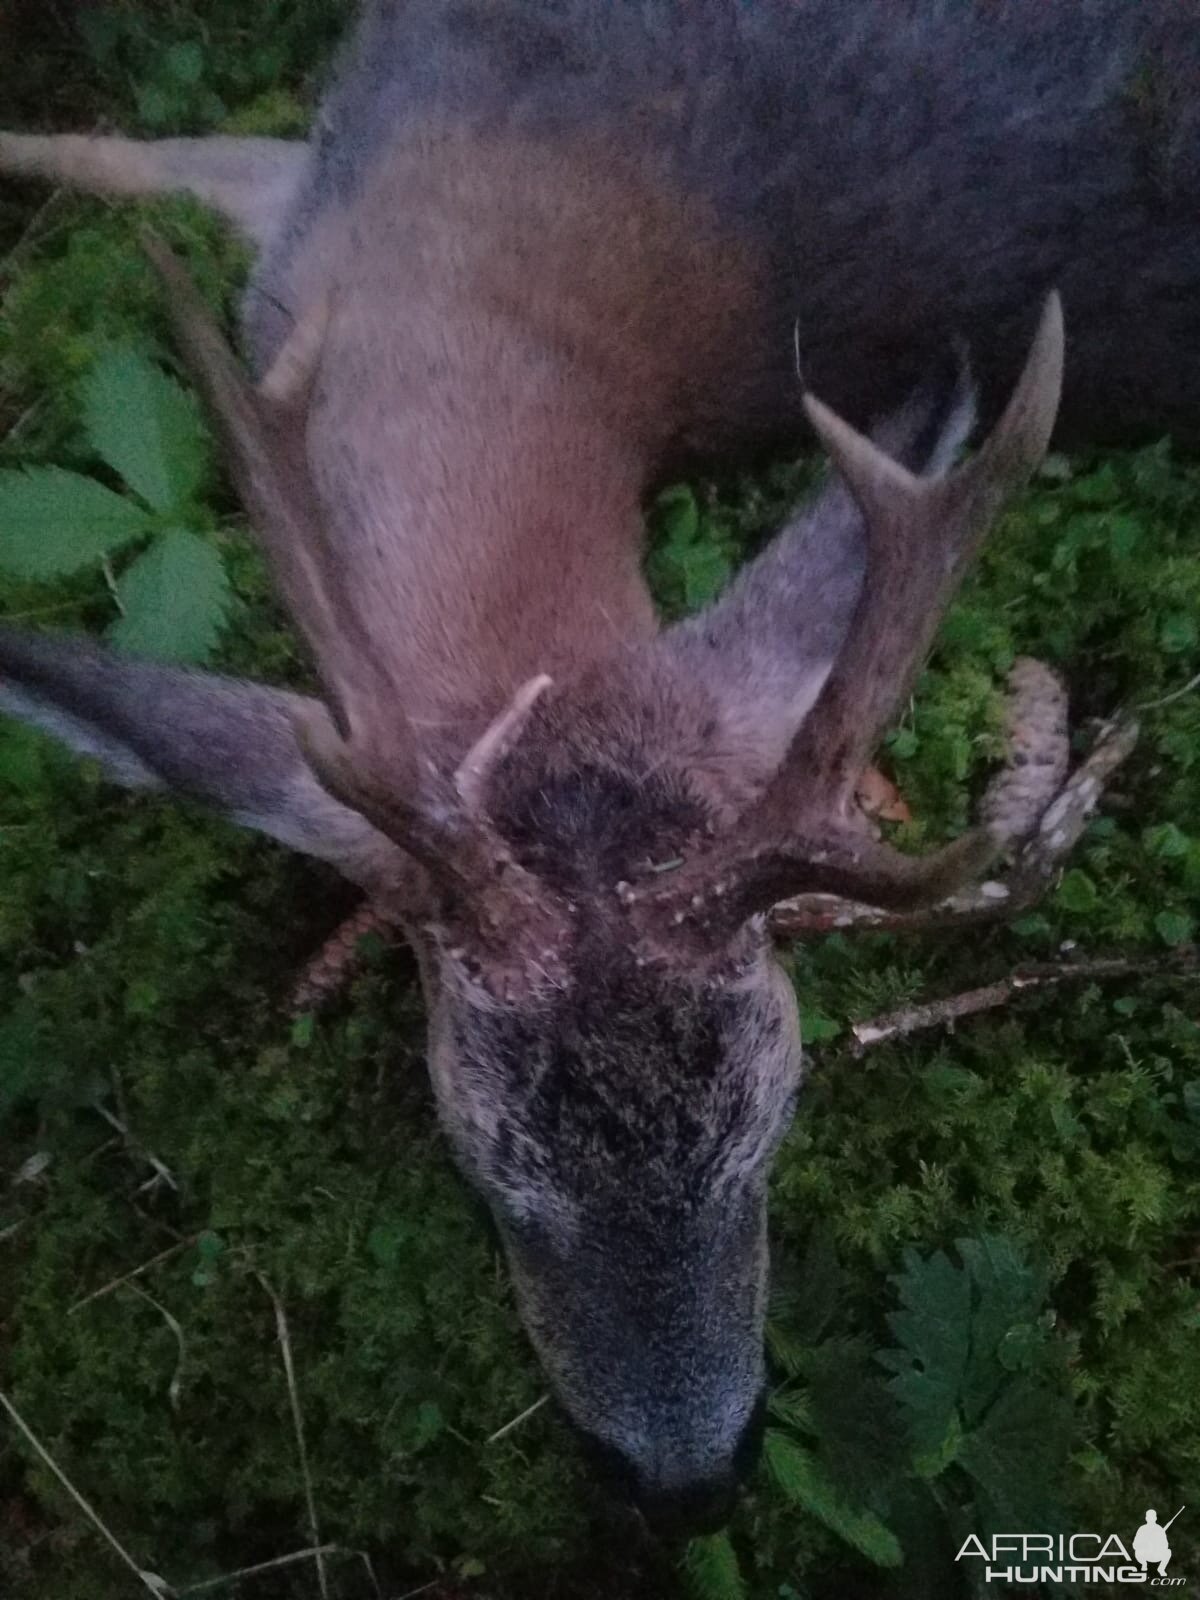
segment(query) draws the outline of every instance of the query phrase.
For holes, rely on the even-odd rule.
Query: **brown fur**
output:
[[[656,623],[640,569],[641,495],[669,452],[702,444],[711,417],[728,405],[760,299],[763,267],[744,246],[722,238],[701,208],[647,188],[645,181],[592,153],[511,140],[480,146],[449,130],[400,147],[369,174],[347,210],[324,217],[297,258],[285,298],[300,311],[327,292],[333,305],[308,429],[310,463],[327,519],[327,536],[370,636],[385,641],[412,693],[407,707],[416,727],[462,742],[471,724],[537,671],[567,678],[586,663],[651,636]]]

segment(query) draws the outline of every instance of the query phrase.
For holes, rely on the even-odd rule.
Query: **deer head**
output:
[[[396,912],[417,949],[429,1003],[429,1061],[440,1114],[463,1170],[488,1203],[503,1241],[526,1328],[566,1410],[656,1527],[691,1531],[723,1522],[756,1451],[762,1410],[767,1176],[801,1084],[801,1045],[794,993],[770,946],[765,915],[777,900],[814,889],[894,908],[924,904],[950,893],[1035,822],[1050,793],[1042,775],[1013,766],[993,788],[981,826],[942,851],[911,858],[874,839],[854,805],[854,784],[919,667],[941,614],[1005,497],[1027,477],[1047,447],[1062,378],[1062,321],[1056,298],[1048,302],[1025,369],[997,430],[964,467],[950,466],[971,414],[961,385],[941,423],[923,401],[887,423],[872,443],[809,396],[807,412],[841,479],[703,616],[583,667],[568,683],[536,677],[484,719],[465,751],[426,747],[406,716],[404,686],[353,610],[327,548],[305,454],[306,405],[322,348],[321,314],[303,324],[257,389],[243,375],[175,260],[153,242],[149,248],[170,289],[180,343],[224,437],[236,480],[266,547],[281,593],[313,653],[324,692],[320,702],[235,686],[174,688],[177,727],[252,727],[272,778],[206,777],[197,756],[171,767],[148,723],[125,710],[138,680],[143,704],[164,701],[165,669],[102,667],[99,652],[76,652],[69,667],[43,644],[0,636],[9,705],[94,749],[129,781],[167,781],[219,800],[239,816],[338,862]],[[809,617],[782,614],[803,589]]]

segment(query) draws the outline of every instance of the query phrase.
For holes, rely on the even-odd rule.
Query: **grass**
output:
[[[1063,948],[1147,957],[1193,940],[1200,886],[1200,472],[1161,447],[1053,463],[995,535],[884,758],[914,812],[914,843],[961,827],[999,741],[999,682],[1015,652],[1037,652],[1066,672],[1078,728],[1122,705],[1148,704],[1140,746],[1054,895],[1011,927],[960,939],[830,936],[789,952],[810,1042],[810,1080],[774,1180],[773,1449],[726,1541],[698,1543],[683,1568],[612,1533],[525,1345],[485,1219],[450,1168],[423,1076],[420,998],[407,956],[372,947],[346,999],[320,1020],[289,1024],[280,1005],[300,964],[354,902],[333,876],[187,808],[123,794],[31,733],[0,729],[0,1389],[0,1587],[23,1600],[115,1600],[164,1578],[181,1591],[273,1596],[515,1596],[748,1593],[757,1600],[967,1592],[947,1552],[959,1528],[987,1524],[1008,1484],[1027,1476],[1036,1513],[1131,1536],[1146,1506],[1200,1501],[1200,1046],[1194,990],[1172,976],[1027,995],[991,1016],[852,1056],[848,1024],[893,1006],[976,986]],[[5,120],[24,127],[104,124],[144,132],[296,128],[345,9],[331,0],[289,0],[262,26],[249,0],[89,10],[80,46],[48,6],[18,8],[0,78]],[[167,352],[160,297],[135,247],[146,216],[186,250],[210,295],[230,303],[243,262],[216,226],[187,204],[127,209],[15,189],[0,196],[0,461],[87,468],[78,385],[114,339]],[[669,609],[694,605],[776,524],[810,471],[785,464],[760,478],[677,490],[654,513],[653,579]],[[218,664],[282,683],[303,674],[228,490],[212,488],[208,510],[238,597]],[[938,1301],[1015,1420],[1007,1458],[967,1392],[938,1414],[916,1380],[940,1361],[903,1318]],[[50,626],[103,628],[113,601],[99,573],[48,584],[0,584],[3,613]],[[1006,1467],[989,1487],[980,1439]]]

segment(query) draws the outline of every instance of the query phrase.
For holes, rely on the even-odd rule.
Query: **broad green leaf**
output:
[[[194,399],[148,357],[131,348],[117,345],[100,356],[82,386],[84,425],[92,448],[144,499],[160,513],[176,509],[196,495],[205,475],[208,453],[207,440]]]
[[[683,549],[694,543],[700,531],[700,511],[694,492],[688,484],[677,484],[661,492],[655,503],[654,510],[659,523],[664,544],[671,550]]]
[[[1094,882],[1083,869],[1074,868],[1065,874],[1059,886],[1056,897],[1059,904],[1068,911],[1081,914],[1091,911],[1098,902],[1098,891]]]
[[[1143,841],[1150,852],[1156,856],[1165,859],[1181,858],[1187,855],[1191,846],[1191,839],[1174,823],[1169,822],[1149,827],[1143,831]]]
[[[46,782],[43,764],[43,756],[46,742],[43,734],[7,720],[0,725],[0,789],[9,788],[26,795],[32,795],[44,787]]]
[[[688,1546],[684,1563],[688,1589],[696,1600],[744,1600],[746,1592],[737,1557],[726,1533],[693,1539]]]
[[[1170,613],[1162,619],[1159,632],[1160,644],[1165,651],[1172,653],[1180,653],[1194,648],[1200,635],[1195,618],[1186,612]]]
[[[903,1563],[903,1552],[893,1533],[874,1513],[850,1506],[839,1494],[825,1472],[808,1450],[779,1430],[767,1430],[765,1442],[765,1455],[768,1468],[777,1486],[787,1499],[809,1512],[879,1567],[896,1567]]]
[[[1007,1527],[1046,1527],[1055,1512],[1064,1484],[1071,1436],[1071,1408],[1067,1398],[1024,1376],[1004,1388],[979,1427],[962,1439],[957,1460],[983,1490],[992,1510]]]
[[[971,1425],[978,1419],[1009,1375],[1002,1354],[1002,1347],[1011,1330],[1031,1323],[1043,1305],[1048,1285],[1046,1275],[1030,1267],[1021,1257],[1012,1241],[998,1235],[957,1241],[958,1251],[973,1280],[977,1297],[971,1325],[970,1354],[963,1384],[962,1401],[966,1424]]]
[[[108,629],[108,637],[120,648],[162,659],[188,662],[204,660],[215,643],[225,619],[230,599],[226,571],[217,551],[196,534],[176,528],[158,536],[121,577],[116,588],[125,613]]]
[[[164,54],[163,63],[167,74],[178,83],[190,86],[197,84],[202,77],[204,64],[204,52],[200,44],[192,39],[173,44]]]
[[[887,1318],[899,1349],[882,1353],[880,1360],[896,1374],[890,1387],[905,1410],[915,1451],[919,1456],[933,1456],[942,1451],[952,1427],[969,1355],[971,1304],[970,1277],[940,1252],[923,1261],[914,1251],[907,1251],[904,1271],[894,1279],[903,1307]]]
[[[71,573],[151,531],[152,525],[139,505],[89,478],[52,466],[0,471],[0,568],[22,579],[43,580]]]
[[[1195,922],[1192,916],[1183,911],[1164,910],[1156,915],[1154,922],[1155,928],[1163,942],[1169,946],[1174,947],[1188,943],[1192,938],[1195,930]]]
[[[715,544],[698,542],[687,551],[680,562],[686,605],[694,611],[711,602],[721,590],[729,577],[731,568],[729,560]]]
[[[802,1011],[801,1016],[801,1038],[806,1045],[819,1043],[838,1037],[843,1031],[842,1025],[836,1021],[813,1011]]]
[[[830,1339],[813,1349],[805,1366],[812,1431],[816,1434],[818,1457],[838,1491],[854,1503],[883,1509],[887,1503],[880,1498],[897,1478],[906,1454],[904,1432],[897,1402],[885,1385],[868,1341],[860,1339]]]

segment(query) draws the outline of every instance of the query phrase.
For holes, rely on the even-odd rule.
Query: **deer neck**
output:
[[[401,325],[367,306],[342,305],[329,342],[310,423],[309,454],[342,582],[370,637],[384,640],[412,683],[411,716],[434,720],[502,702],[521,681],[544,671],[559,680],[654,633],[656,619],[641,569],[641,497],[648,464],[588,376],[509,319],[472,306],[415,305],[408,298]]]

